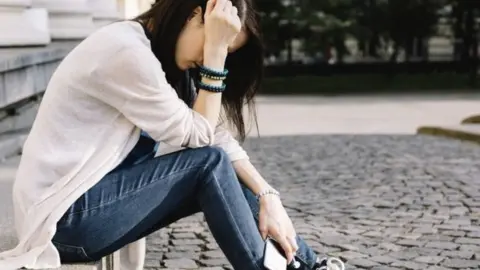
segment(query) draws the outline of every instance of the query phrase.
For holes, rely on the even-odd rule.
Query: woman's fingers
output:
[[[238,11],[237,7],[233,6],[231,12],[231,13],[233,16],[237,16],[238,15]]]
[[[269,232],[268,231],[268,225],[267,221],[268,217],[265,214],[261,213],[260,212],[259,219],[259,230],[261,234],[262,239],[265,240],[267,237]]]
[[[296,240],[296,234],[294,233],[292,234],[291,235],[287,237],[287,239],[291,245],[292,249],[292,252],[296,253],[295,252],[299,250],[298,244]]]
[[[297,235],[293,225],[290,219],[289,219],[286,226],[287,227],[286,231],[288,232],[287,234],[287,238],[291,244],[292,246],[293,251],[295,252],[299,249],[297,241]]]
[[[228,14],[232,13],[231,12],[231,10],[233,6],[232,2],[228,0],[229,1],[226,1],[225,5],[223,10]]]
[[[217,1],[218,0],[209,0],[207,3],[206,8],[205,14],[206,12],[206,14],[210,14],[214,8]]]
[[[288,237],[282,236],[284,237],[280,236],[277,238],[274,239],[281,245],[281,246],[285,253],[287,258],[287,262],[290,263],[293,259],[294,257],[292,248],[291,244],[287,238]]]
[[[222,12],[224,10],[227,3],[227,2],[231,2],[228,0],[217,0],[216,4],[214,9],[219,11]]]
[[[293,254],[294,251],[290,242],[287,238],[287,235],[284,230],[283,232],[281,227],[277,225],[278,226],[269,229],[269,233],[272,238],[280,245],[284,252],[287,258],[288,263],[290,263],[293,259],[294,255]]]

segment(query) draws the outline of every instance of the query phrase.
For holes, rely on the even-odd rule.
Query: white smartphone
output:
[[[287,268],[287,259],[283,251],[283,250],[278,243],[273,240],[274,239],[267,238],[265,242],[264,263],[264,267],[269,270],[286,270]]]

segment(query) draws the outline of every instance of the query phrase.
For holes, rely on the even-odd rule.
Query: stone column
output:
[[[18,46],[22,46],[45,45],[51,42],[48,25],[48,14],[45,9],[29,8],[31,4],[31,0],[0,0],[0,46],[5,47]]]
[[[155,1],[156,0],[139,0],[139,9],[140,13],[142,13],[150,9],[152,5]]]
[[[140,13],[139,8],[139,4],[138,0],[124,0],[124,5],[125,17],[128,19],[130,19],[136,16]]]
[[[49,22],[51,35],[53,39],[84,39],[95,30],[95,26],[93,22],[93,16],[87,0],[32,0],[33,7],[42,7],[47,9],[49,14]]]
[[[117,0],[117,5],[120,15],[122,18],[126,18],[125,1],[126,0]]]
[[[121,19],[120,13],[117,4],[117,0],[89,0],[89,4],[91,9],[93,13],[93,20],[96,28],[99,28]]]

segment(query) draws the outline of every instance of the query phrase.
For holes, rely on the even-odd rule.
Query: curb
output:
[[[468,141],[480,144],[480,125],[471,124],[469,125],[463,125],[446,127],[434,126],[422,126],[417,129],[417,134],[426,135],[436,136],[450,138],[461,140]]]
[[[463,119],[461,123],[464,124],[480,124],[480,115],[475,115],[468,117],[464,119]]]

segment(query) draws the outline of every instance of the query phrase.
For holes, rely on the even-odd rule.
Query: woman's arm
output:
[[[97,61],[86,79],[88,87],[84,87],[81,90],[116,109],[127,118],[130,122],[150,135],[154,140],[164,142],[177,147],[188,147],[193,148],[214,145],[214,129],[207,118],[201,113],[191,109],[179,97],[167,80],[166,75],[160,63],[147,48],[124,47],[117,51],[112,51],[110,55],[101,61]]]
[[[283,248],[286,254],[289,262],[293,261],[294,253],[299,248],[296,239],[296,234],[292,222],[287,213],[279,197],[274,195],[260,196],[259,203],[259,229],[263,238],[270,236],[277,240]],[[250,161],[248,156],[244,150],[225,128],[217,127],[216,134],[216,143],[225,150],[232,161],[233,166],[240,181],[252,191],[256,196],[262,192],[273,189],[261,175]]]
[[[237,8],[233,6],[231,1],[223,0],[209,0],[207,3],[204,18],[205,38],[205,42],[203,50],[204,56],[203,65],[208,68],[219,71],[223,71],[226,58],[228,54],[228,48],[238,34],[241,30],[241,22],[238,13]],[[221,99],[222,97],[220,93],[213,93],[200,89],[198,96],[193,107],[193,109],[201,114],[208,120],[212,127],[216,128],[221,108]],[[221,86],[223,81],[213,80],[202,78],[203,82],[212,85]]]
[[[296,239],[296,233],[293,225],[279,197],[274,195],[272,196],[262,196],[259,200],[259,212],[258,214],[259,224],[258,224],[261,235],[264,239],[268,236],[273,237],[282,247],[287,255],[287,259],[289,263],[293,260],[294,254],[298,249],[298,245]],[[265,180],[251,163],[248,159],[242,159],[233,162],[233,165],[237,174],[242,182],[256,195],[263,191],[273,189]]]
[[[241,181],[255,194],[257,194],[264,190],[272,188],[269,185],[249,160],[249,157],[245,151],[226,128],[222,125],[225,123],[221,123],[215,130],[215,145],[219,146],[226,152],[229,157],[236,172]]]
[[[193,106],[193,109],[203,115],[209,122],[212,127],[216,127],[219,119],[219,115],[221,108],[222,93],[220,93],[205,91],[200,88],[197,97]],[[209,68],[222,71],[224,68],[225,60],[227,55],[227,51],[223,52],[219,50],[213,50],[207,51],[207,50],[203,53],[205,54],[204,65]],[[207,78],[203,77],[201,82],[211,85],[218,86],[222,86],[222,81],[216,80],[211,80]]]
[[[248,159],[241,159],[233,162],[233,166],[238,176],[240,181],[243,183],[256,195],[265,190],[272,188]]]

